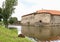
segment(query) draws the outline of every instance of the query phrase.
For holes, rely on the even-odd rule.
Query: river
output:
[[[47,41],[56,42],[60,42],[60,26],[47,27],[41,26],[37,27],[39,26],[17,26],[13,25],[11,26],[10,24],[10,27],[16,27],[19,35],[20,34],[22,33],[26,36],[30,38],[32,38],[36,40],[38,42],[42,42],[44,41],[49,42]]]

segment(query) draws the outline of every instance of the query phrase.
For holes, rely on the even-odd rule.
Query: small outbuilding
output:
[[[27,24],[32,25],[38,25],[45,24],[49,24],[60,25],[60,11],[54,10],[38,10],[38,11],[25,15],[22,16],[21,24],[22,23],[24,25],[29,25]]]

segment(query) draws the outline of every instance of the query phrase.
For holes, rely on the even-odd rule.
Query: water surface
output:
[[[47,42],[50,40],[50,42],[60,42],[60,26],[50,26],[52,27],[46,26],[21,26],[9,25],[9,27],[13,27],[17,28],[18,34],[19,36],[19,34],[23,34],[28,37],[31,38],[32,38],[32,41],[34,39],[38,42],[39,41],[40,42],[41,41],[42,42],[46,41]],[[57,37],[58,37],[58,38],[57,39]]]
[[[36,26],[22,26],[22,33],[27,36],[31,37],[37,40],[37,39],[42,41],[47,40],[49,40],[49,38],[53,38],[59,36],[60,36],[60,26],[54,26],[48,27],[50,26],[38,26],[40,27]]]

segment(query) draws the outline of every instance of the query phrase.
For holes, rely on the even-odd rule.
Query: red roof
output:
[[[32,13],[25,15],[22,16],[22,17],[34,14],[41,13],[49,13],[53,15],[60,15],[60,11],[54,10],[39,10],[34,13]]]
[[[60,11],[54,10],[38,10],[37,13],[44,13],[42,12],[50,13],[54,15],[60,15]]]

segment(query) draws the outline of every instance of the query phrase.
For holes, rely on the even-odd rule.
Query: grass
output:
[[[26,38],[22,38],[18,37],[17,30],[15,29],[8,29],[3,26],[0,26],[0,42],[32,42],[30,39]]]

